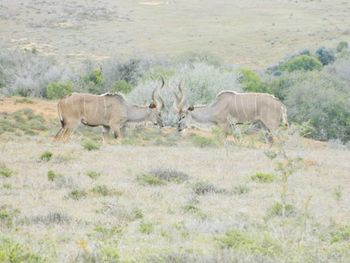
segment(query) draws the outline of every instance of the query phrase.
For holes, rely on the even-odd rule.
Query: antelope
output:
[[[240,93],[233,91],[223,91],[217,94],[216,99],[210,104],[202,106],[194,106],[184,107],[185,99],[180,81],[178,88],[179,94],[174,93],[175,99],[173,105],[178,117],[178,130],[181,131],[186,128],[195,126],[196,127],[203,125],[219,125],[225,132],[227,134],[231,125],[247,123],[260,123],[269,135],[268,141],[272,141],[271,132],[277,129],[281,123],[286,126],[288,126],[287,115],[287,109],[277,98],[272,95],[264,93]]]
[[[65,140],[69,139],[71,135],[81,123],[90,127],[103,126],[103,141],[104,143],[111,128],[113,130],[115,139],[121,138],[121,133],[120,129],[127,123],[134,123],[151,121],[154,124],[162,127],[161,112],[164,107],[164,103],[163,100],[159,94],[159,88],[155,88],[152,93],[152,102],[147,106],[134,105],[129,103],[124,97],[124,96],[118,93],[107,93],[100,95],[95,95],[83,93],[74,93],[60,100],[57,105],[58,115],[61,126],[55,137],[56,140]],[[163,78],[161,88],[165,85]]]

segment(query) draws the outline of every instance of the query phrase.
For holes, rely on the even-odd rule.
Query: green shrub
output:
[[[268,86],[263,82],[255,72],[247,68],[242,68],[241,71],[242,77],[241,75],[240,81],[242,88],[245,92],[260,92],[264,93],[269,92]]]
[[[132,89],[132,87],[129,83],[124,80],[119,80],[115,82],[111,90],[113,92],[119,92],[124,94],[128,94]]]
[[[42,161],[46,161],[46,162],[50,161],[53,155],[51,152],[47,151],[43,152],[40,156],[40,160]]]
[[[337,229],[331,232],[331,243],[344,242],[350,242],[350,226],[346,225],[346,226],[337,227]]]
[[[137,179],[141,184],[146,185],[150,185],[155,186],[164,185],[165,183],[165,182],[156,176],[151,174],[143,174],[139,176],[138,175]]]
[[[232,192],[237,195],[240,195],[248,193],[251,190],[245,185],[236,185],[238,186],[234,186]]]
[[[117,235],[120,235],[123,231],[123,229],[121,227],[117,226],[105,226],[97,225],[94,230],[96,232],[102,235],[103,237],[103,239],[107,239]]]
[[[340,53],[340,52],[347,51],[349,49],[349,45],[348,42],[344,41],[341,41],[337,46],[336,50]]]
[[[83,148],[89,151],[96,150],[98,150],[99,149],[101,145],[97,142],[92,140],[86,140],[82,142],[82,144]]]
[[[74,200],[79,200],[85,198],[87,195],[85,191],[85,190],[76,189],[69,192],[68,197],[69,198],[73,199]]]
[[[210,138],[197,135],[192,135],[190,138],[191,141],[195,146],[203,148],[204,147],[208,147],[215,146],[215,145],[214,141]]]
[[[96,185],[98,186],[94,186],[91,190],[93,193],[98,194],[103,196],[107,196],[112,194],[114,192],[105,185]]]
[[[154,224],[147,222],[141,222],[139,226],[139,229],[140,233],[147,234],[147,235],[151,234],[154,230]]]
[[[7,177],[7,178],[12,176],[13,175],[13,171],[4,164],[2,163],[0,163],[0,177]]]
[[[319,60],[324,66],[333,63],[335,60],[335,56],[332,50],[329,49],[324,47],[320,47],[316,52],[315,54]]]
[[[93,70],[89,73],[87,77],[88,81],[92,82],[96,85],[98,85],[102,84],[103,79],[102,70],[100,69],[95,69]]]
[[[289,204],[285,204],[283,208],[283,206],[284,205],[279,202],[275,202],[272,207],[268,210],[267,215],[269,217],[282,216],[291,217],[296,215],[296,209],[293,205]]]
[[[98,172],[94,171],[87,171],[86,174],[86,176],[90,177],[91,179],[95,179],[101,176],[102,174]]]
[[[39,255],[32,252],[30,248],[21,244],[15,242],[10,239],[0,235],[0,262],[19,263],[25,262],[32,263],[36,263],[45,262],[49,261],[43,258]]]
[[[267,173],[263,173],[259,172],[254,175],[250,177],[254,181],[262,183],[270,183],[275,181],[276,180],[276,176],[273,174]]]
[[[222,193],[227,192],[223,189],[220,189],[216,187],[210,183],[205,181],[198,181],[200,182],[196,182],[192,187],[193,192],[197,195],[204,195],[208,193]]]
[[[4,206],[0,206],[0,226],[12,227],[15,217],[19,214],[19,210],[18,209],[14,209]]]
[[[350,123],[350,109],[349,105],[350,93],[347,82],[338,79],[338,78],[327,73],[311,75],[304,81],[289,88],[289,93],[285,103],[288,109],[288,115],[289,121],[301,124],[307,122],[313,128],[308,136],[314,139],[322,140],[339,139],[344,142],[350,141],[350,131],[349,127]]]
[[[70,82],[53,82],[55,83],[51,83],[47,86],[46,93],[46,97],[49,99],[60,99],[66,96],[66,95],[70,95],[73,91],[73,84]]]
[[[322,63],[316,58],[312,56],[304,55],[300,55],[302,56],[297,56],[292,58],[286,62],[279,66],[282,71],[292,72],[297,71],[306,71],[321,70],[322,68]]]
[[[174,169],[164,168],[159,168],[155,169],[152,169],[149,173],[154,176],[164,181],[169,182],[181,183],[187,181],[189,178],[190,177],[186,174],[180,171]]]
[[[62,175],[54,172],[55,171],[50,170],[49,172],[48,170],[47,176],[49,181],[54,181],[56,178],[61,177],[62,177]]]
[[[265,235],[254,235],[235,229],[233,229],[226,232],[225,235],[218,238],[219,244],[224,248],[228,248],[232,249],[236,251],[241,251],[249,253],[258,254],[262,254],[266,255],[273,256],[277,255],[281,253],[281,248],[278,243],[273,240],[269,237]]]

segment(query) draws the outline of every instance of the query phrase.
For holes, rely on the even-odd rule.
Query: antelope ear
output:
[[[194,110],[194,106],[190,106],[190,108],[189,106],[187,110],[189,111],[193,111]]]
[[[149,106],[150,109],[153,109],[157,107],[156,104],[152,102]]]

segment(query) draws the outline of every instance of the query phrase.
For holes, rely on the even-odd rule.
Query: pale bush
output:
[[[46,88],[49,83],[60,81],[67,81],[71,79],[72,74],[69,69],[60,65],[55,61],[49,57],[42,56],[35,52],[14,50],[16,51],[11,51],[2,46],[0,49],[0,75],[1,79],[0,86],[0,92],[9,95],[15,94],[25,96],[29,96],[46,97]]]
[[[313,128],[310,132],[309,136],[313,138],[321,140],[336,139],[341,139],[342,141],[346,141],[350,140],[350,132],[349,128],[350,122],[350,91],[348,88],[348,83],[326,73],[310,75],[308,79],[291,87],[286,102],[288,108],[289,120],[299,123],[309,122]]]

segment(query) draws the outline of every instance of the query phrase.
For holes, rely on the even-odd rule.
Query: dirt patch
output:
[[[19,97],[7,97],[1,100],[0,101],[0,112],[11,113],[21,110],[29,108],[33,110],[35,114],[42,114],[45,119],[48,120],[57,119],[57,101],[50,101],[30,98],[30,99]]]

